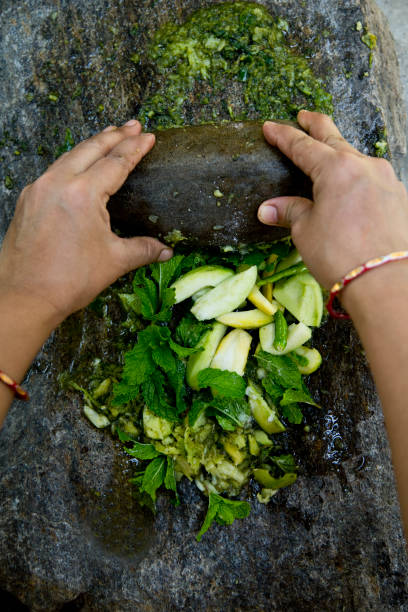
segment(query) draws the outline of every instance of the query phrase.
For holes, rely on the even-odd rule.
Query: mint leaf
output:
[[[125,363],[122,375],[121,381],[113,386],[113,397],[112,404],[116,406],[127,403],[138,396],[140,385],[147,380],[155,370],[155,365],[151,356],[150,352],[146,351],[142,343],[138,343],[133,349],[125,354]]]
[[[130,434],[119,429],[116,429],[116,431],[120,440],[120,441],[125,442],[130,441],[135,442],[137,441],[134,435]]]
[[[246,385],[244,378],[234,372],[231,372],[227,370],[221,370],[214,368],[206,368],[199,372],[198,377],[198,384],[199,388],[211,387],[211,389],[225,397],[235,398],[239,399],[244,397],[245,393]]]
[[[178,275],[177,273],[181,263],[185,257],[182,255],[175,255],[169,260],[165,262],[161,263],[154,263],[150,265],[151,273],[153,279],[157,282],[159,290],[159,298],[163,300],[163,292],[171,283],[174,277]]]
[[[170,372],[175,370],[176,366],[176,360],[174,356],[167,343],[163,343],[159,345],[154,347],[152,353],[152,357],[154,362],[165,372]]]
[[[294,459],[293,455],[289,454],[288,455],[272,456],[268,457],[285,473],[293,473],[297,471],[297,466]]]
[[[166,457],[161,456],[152,460],[148,465],[144,473],[142,482],[139,491],[147,493],[151,497],[153,502],[155,502],[157,489],[164,483],[166,470]]]
[[[183,317],[176,329],[175,334],[175,338],[178,343],[189,348],[194,348],[197,344],[204,333],[211,328],[211,325],[199,321],[190,313],[184,317]]]
[[[189,425],[192,427],[194,426],[196,422],[203,412],[205,412],[209,405],[209,403],[200,399],[195,398],[192,403],[191,407],[188,414]]]
[[[281,386],[276,384],[273,378],[269,373],[262,380],[262,384],[264,388],[270,397],[273,403],[278,402],[283,396],[284,390]]]
[[[270,373],[271,378],[275,384],[280,386],[286,389],[290,388],[297,389],[302,389],[303,387],[302,377],[296,365],[290,357],[286,355],[278,356],[267,353],[261,350],[256,356],[257,359],[260,366]]]
[[[170,320],[172,315],[172,311],[171,307],[175,304],[175,290],[171,288],[165,288],[162,293],[162,299],[159,312],[153,316],[151,320],[158,321],[162,321],[166,322]]]
[[[215,398],[210,405],[212,410],[208,412],[215,416],[222,427],[230,431],[234,430],[237,426],[244,427],[251,421],[251,411],[246,399]]]
[[[180,505],[180,502],[177,489],[177,485],[175,475],[174,461],[171,457],[167,456],[167,463],[165,477],[164,482],[165,488],[174,492],[176,497],[176,506]]]
[[[250,504],[247,502],[230,500],[222,497],[214,493],[210,493],[208,510],[202,526],[196,537],[197,541],[201,540],[202,536],[210,527],[214,521],[221,525],[231,525],[235,519],[242,519],[247,517],[250,512]]]
[[[176,364],[175,369],[167,374],[168,380],[175,394],[175,399],[177,411],[177,415],[183,412],[188,408],[185,401],[186,390],[185,379],[185,375],[186,367],[184,363],[180,361],[176,360]]]
[[[296,402],[305,403],[316,407],[320,407],[313,399],[310,394],[307,390],[291,389],[287,389],[284,393],[283,397],[280,403],[281,406],[286,406]]]
[[[160,417],[166,418],[170,421],[175,422],[179,421],[177,414],[177,409],[169,404],[164,385],[165,381],[164,375],[158,370],[156,370],[154,375],[147,381],[142,384],[142,394],[147,407],[155,414]]]
[[[301,424],[303,420],[303,414],[297,403],[292,403],[282,406],[281,404],[280,412],[290,423],[295,424]]]
[[[159,456],[160,454],[155,448],[152,444],[145,444],[138,442],[134,442],[133,448],[126,448],[125,446],[125,451],[130,455],[138,459],[143,460],[148,460],[153,459]]]
[[[181,358],[185,358],[199,351],[201,351],[204,349],[195,347],[191,348],[185,347],[180,345],[175,342],[170,338],[169,343],[171,349]]]
[[[136,273],[133,282],[133,290],[135,295],[139,302],[138,305],[136,300],[133,301],[133,309],[136,313],[149,320],[156,314],[159,304],[158,293],[156,285],[153,280],[146,277],[146,268],[141,268]]]

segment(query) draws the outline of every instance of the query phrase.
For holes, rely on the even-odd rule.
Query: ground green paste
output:
[[[331,114],[333,110],[331,96],[325,89],[322,81],[314,75],[308,61],[293,51],[288,42],[289,23],[280,18],[273,18],[264,7],[254,3],[240,2],[228,2],[197,10],[181,25],[170,23],[164,25],[154,36],[148,52],[148,57],[155,75],[152,81],[156,85],[148,91],[138,115],[144,125],[153,128],[165,128],[224,119],[244,120],[250,118],[295,119],[298,111],[303,108]],[[194,119],[190,117],[192,106],[195,110]],[[197,118],[198,107],[201,115]]]

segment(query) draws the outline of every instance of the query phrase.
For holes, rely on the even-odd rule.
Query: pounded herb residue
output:
[[[331,114],[333,110],[332,101],[321,80],[314,75],[308,61],[291,48],[288,40],[289,24],[281,18],[273,18],[264,7],[254,3],[230,2],[195,11],[183,25],[167,23],[155,35],[149,50],[149,58],[156,73],[152,81],[157,83],[156,89],[148,92],[139,112],[141,122],[154,128],[164,128],[215,120],[256,118],[295,119],[298,111],[303,108]],[[201,107],[201,117],[190,118],[192,104]],[[226,90],[232,94],[229,100]]]

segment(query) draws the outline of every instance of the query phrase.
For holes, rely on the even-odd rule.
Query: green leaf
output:
[[[156,285],[153,280],[146,277],[146,268],[141,268],[135,275],[133,282],[133,290],[135,295],[139,301],[139,305],[135,300],[133,304],[133,310],[138,314],[149,320],[156,314],[159,305],[158,292]]]
[[[152,320],[157,321],[162,321],[166,322],[170,320],[172,315],[172,307],[175,302],[175,290],[172,288],[165,288],[162,293],[162,299],[160,308],[159,312],[152,317]]]
[[[166,457],[161,456],[152,460],[148,465],[144,473],[143,480],[139,490],[148,494],[155,503],[156,499],[156,492],[164,482],[166,470]]]
[[[176,366],[176,360],[174,356],[167,343],[162,342],[159,346],[155,346],[153,349],[152,354],[153,361],[165,372],[170,372],[175,370]]]
[[[234,372],[231,372],[227,370],[221,370],[214,368],[207,368],[200,371],[198,375],[198,384],[199,388],[211,387],[212,390],[224,397],[236,398],[238,399],[243,398],[245,394],[246,384],[244,378]]]
[[[231,525],[235,519],[242,519],[247,517],[250,512],[250,504],[247,502],[230,500],[222,497],[214,493],[210,493],[208,510],[202,526],[196,537],[197,541],[201,540],[202,536],[210,527],[214,521],[221,525]]]
[[[212,412],[219,422],[222,427],[230,431],[235,429],[237,426],[244,427],[251,421],[251,411],[247,401],[245,399],[215,398],[211,403]],[[227,425],[225,428],[225,421]],[[231,429],[231,425],[234,427]]]
[[[194,426],[196,422],[203,412],[205,412],[209,405],[209,403],[200,399],[195,398],[192,403],[191,407],[188,414],[189,425],[192,427]]]
[[[278,356],[267,353],[262,351],[256,354],[259,365],[269,372],[274,383],[286,389],[290,388],[297,389],[303,389],[302,377],[296,365],[290,357],[286,355]]]
[[[165,488],[174,492],[176,497],[176,506],[180,505],[180,502],[177,489],[177,485],[175,475],[174,461],[171,457],[167,456],[167,461],[166,472],[164,482]]]
[[[130,455],[138,459],[143,460],[148,460],[153,459],[159,456],[160,454],[155,448],[152,444],[145,444],[138,442],[134,442],[133,448],[125,448],[125,451]]]
[[[197,347],[190,348],[179,345],[170,338],[169,344],[171,349],[181,358],[185,358],[195,353],[203,350],[203,348]]]
[[[297,466],[294,459],[293,455],[289,454],[288,455],[272,456],[268,457],[285,473],[293,473],[297,471]]]
[[[185,377],[186,367],[184,363],[176,359],[176,365],[175,370],[167,373],[168,380],[175,394],[175,398],[177,411],[177,415],[183,412],[188,408],[185,401],[186,392]]]
[[[172,406],[168,403],[168,397],[165,391],[164,385],[165,381],[164,375],[160,371],[156,370],[155,374],[148,380],[142,384],[142,394],[147,407],[156,415],[167,419],[172,422],[176,422],[179,420],[176,407]]]
[[[282,399],[280,403],[281,406],[286,406],[296,402],[305,403],[316,407],[320,407],[313,399],[310,394],[307,390],[287,389],[284,394]]]
[[[150,352],[145,350],[143,343],[138,343],[133,349],[125,354],[125,363],[120,382],[115,384],[113,388],[113,396],[112,405],[117,406],[126,403],[137,397],[139,393],[140,385],[150,378],[155,369],[155,365]]]
[[[165,262],[161,263],[154,263],[150,265],[151,272],[152,274],[152,278],[157,282],[159,290],[159,298],[162,300],[163,292],[171,283],[174,277],[178,275],[178,271],[180,268],[181,263],[185,257],[182,255],[175,255],[169,260]]]
[[[183,317],[176,329],[175,336],[177,342],[182,345],[191,348],[195,348],[203,334],[211,327],[210,325],[199,321],[189,312],[187,315]]]
[[[286,417],[289,422],[293,424],[301,424],[303,420],[303,414],[297,403],[293,403],[281,407],[280,411],[283,416]]]
[[[137,442],[137,441],[134,435],[128,433],[123,431],[118,428],[117,427],[116,431],[120,440],[120,441],[125,442],[131,441],[133,442]]]
[[[262,384],[264,388],[270,397],[273,403],[278,403],[283,396],[285,390],[279,385],[275,383],[273,377],[268,373],[262,380]]]

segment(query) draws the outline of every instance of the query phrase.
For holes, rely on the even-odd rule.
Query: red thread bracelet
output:
[[[338,319],[350,319],[350,316],[346,313],[340,312],[334,309],[333,304],[334,300],[339,293],[343,289],[353,280],[359,277],[368,271],[393,261],[408,259],[408,251],[397,251],[384,256],[375,258],[356,268],[351,271],[338,282],[334,284],[330,291],[330,295],[326,307],[331,316]]]
[[[0,381],[10,388],[14,393],[17,399],[25,401],[29,400],[29,395],[21,386],[6,373],[0,370]]]

